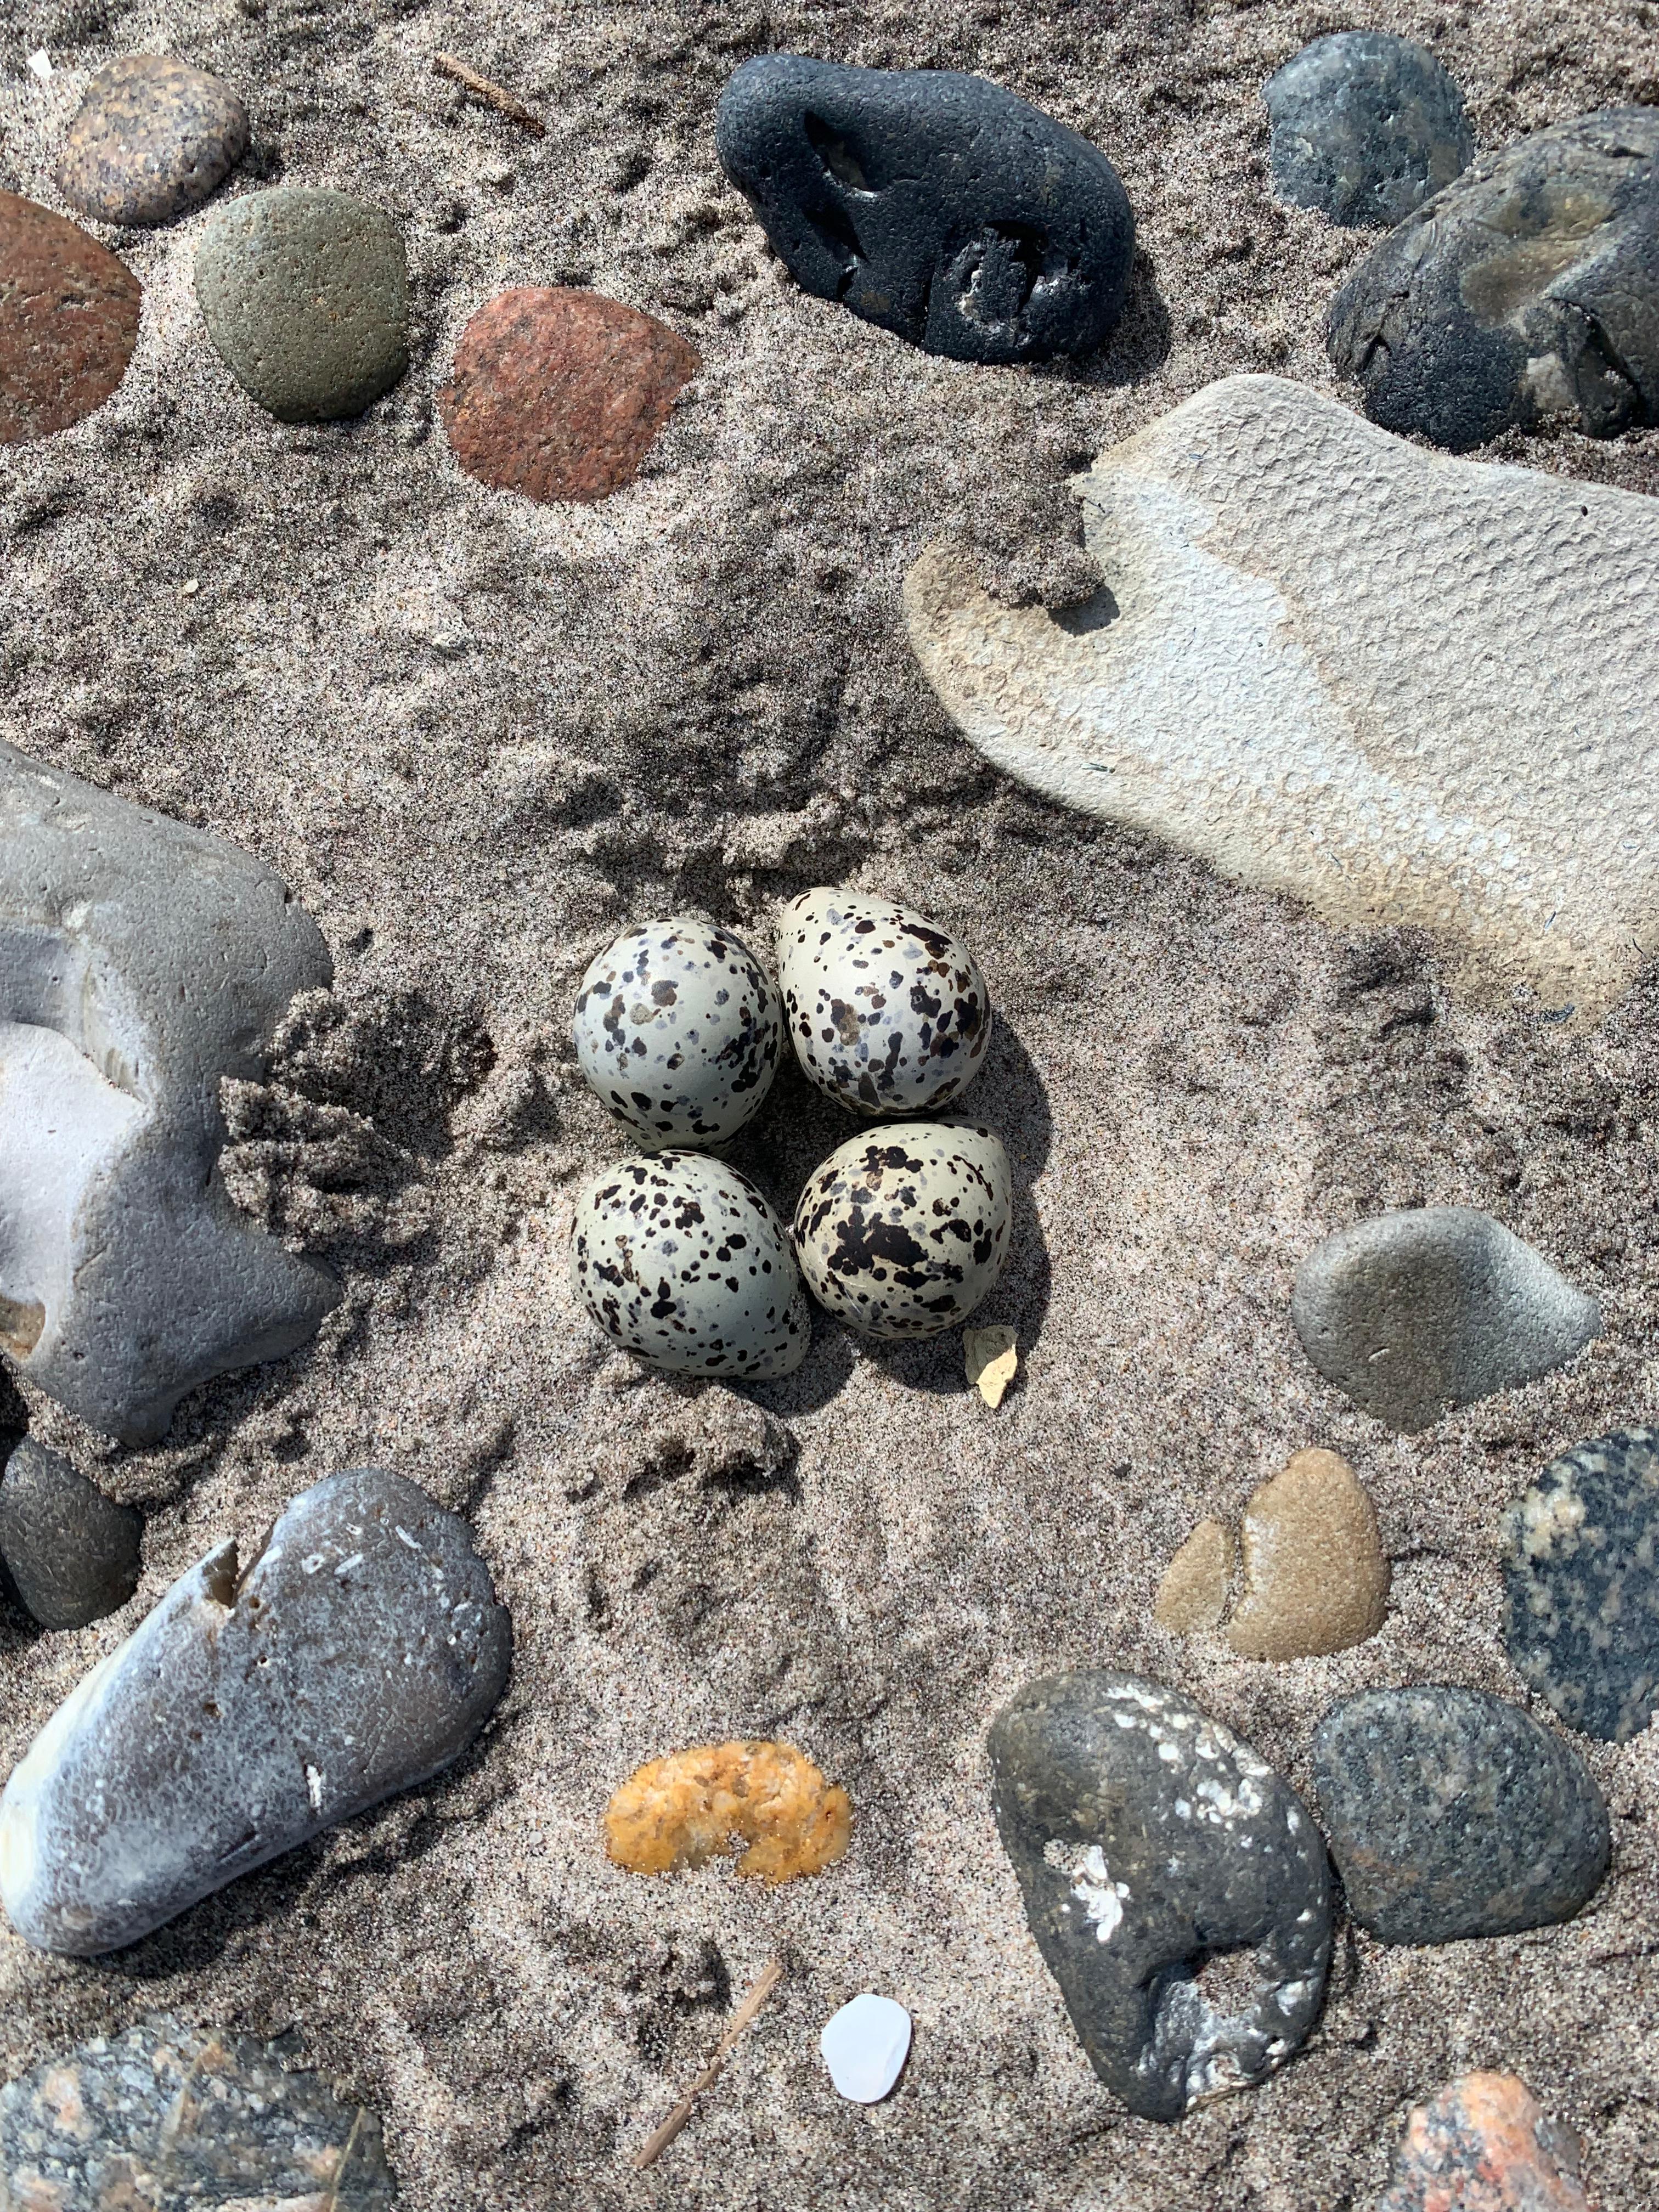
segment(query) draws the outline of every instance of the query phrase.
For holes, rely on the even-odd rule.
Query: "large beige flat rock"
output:
[[[909,635],[925,672],[955,720],[988,759],[1048,797],[1154,834],[1243,883],[1299,896],[1334,925],[1415,924],[1442,933],[1472,996],[1510,995],[1585,1024],[1607,1012],[1659,944],[1658,626],[1659,503],[1637,495],[1421,451],[1312,392],[1274,377],[1237,376],[1214,384],[1101,459],[1076,483],[1107,591],[1062,616],[997,605],[978,588],[963,553],[935,544],[911,568],[904,594]]]

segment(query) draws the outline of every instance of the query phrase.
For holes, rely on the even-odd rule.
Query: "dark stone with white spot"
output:
[[[1420,1431],[1460,1406],[1537,1378],[1568,1361],[1601,1331],[1597,1302],[1577,1291],[1539,1253],[1483,1212],[1459,1206],[1395,1211],[1360,1221],[1326,1239],[1302,1263],[1296,1274],[1291,1317],[1312,1364],[1364,1410],[1399,1431]]]
[[[220,1547],[180,1578],[128,1641],[88,1674],[55,1713],[10,1778],[0,1804],[0,1899],[20,1935],[42,1949],[88,1957],[132,1943],[220,1887],[386,1797],[430,1778],[465,1749],[500,1698],[510,1663],[510,1626],[465,1523],[401,1476],[362,1468],[319,1481],[288,1506],[246,1570],[234,1542]]]
[[[109,1498],[61,1455],[27,1438],[11,1455],[0,1483],[0,1554],[19,1601],[36,1623],[52,1631],[82,1627],[118,1609],[131,1597],[139,1580],[143,1516]]]
[[[1582,1443],[1555,1459],[1504,1516],[1505,1641],[1513,1664],[1570,1726],[1589,1735],[1621,1744],[1646,1728],[1659,1704],[1659,1431],[1638,1427]]]
[[[1606,1806],[1592,1776],[1571,1748],[1518,1707],[1483,1692],[1431,1686],[1365,1692],[1339,1700],[1317,1726],[1313,1743],[1317,1794],[1330,1845],[1353,1917],[1384,1942],[1418,1945],[1510,1933],[1569,1918],[1595,1893],[1609,1863],[1609,1829]]]
[[[243,102],[230,84],[173,56],[122,55],[95,73],[66,137],[56,172],[58,189],[80,211],[113,224],[151,227],[167,222],[206,200],[246,150],[250,122]]]
[[[1378,243],[1336,295],[1329,314],[1328,349],[1335,368],[1360,380],[1367,413],[1379,424],[1462,452],[1512,427],[1530,429],[1550,419],[1600,437],[1659,420],[1659,109],[1625,106],[1556,125],[1483,159]]]
[[[1096,2073],[1135,2112],[1174,2120],[1197,2101],[1261,2081],[1296,2051],[1318,2013],[1330,1959],[1331,1914],[1328,1862],[1316,1827],[1295,1793],[1238,1738],[1181,1694],[1133,1674],[1102,1670],[1066,1673],[1029,1683],[997,1717],[988,1736],[998,1828],[1023,1890],[1027,1918]],[[1205,1985],[1205,1968],[1231,1954],[1247,1971],[1238,2008],[1218,2006]]]
[[[1346,31],[1318,38],[1291,58],[1268,82],[1263,92],[1270,122],[1270,158],[1275,195],[1290,204],[1319,210],[1341,226],[1390,228],[1456,178],[1474,158],[1474,142],[1457,85],[1433,54],[1409,40],[1377,31]]]
[[[964,361],[999,363],[1090,353],[1099,347],[1121,314],[1135,242],[1133,215],[1117,173],[1100,149],[1012,94],[977,76],[948,71],[872,70],[778,53],[745,62],[727,83],[716,115],[716,144],[723,168],[753,205],[770,243],[802,288],[934,353]]]

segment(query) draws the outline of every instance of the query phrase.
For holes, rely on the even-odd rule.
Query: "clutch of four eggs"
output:
[[[811,1331],[807,1292],[860,1333],[886,1340],[930,1337],[963,1321],[991,1290],[1006,1257],[1011,1214],[1010,1166],[1001,1141],[988,1127],[930,1118],[953,1106],[981,1068],[991,1031],[990,998],[977,964],[960,941],[920,914],[890,901],[819,889],[791,902],[778,923],[776,981],[737,933],[694,915],[625,931],[587,969],[575,1003],[574,1043],[586,1080],[644,1148],[593,1176],[578,1197],[570,1252],[573,1289],[611,1340],[663,1370],[756,1380],[786,1376],[805,1358]],[[808,1178],[789,1229],[751,1179],[714,1153],[759,1112],[786,1052],[792,1048],[808,1079],[868,1126],[836,1149]]]

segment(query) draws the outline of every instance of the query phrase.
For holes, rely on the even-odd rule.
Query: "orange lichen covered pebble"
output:
[[[685,1749],[644,1765],[614,1794],[605,1815],[606,1847],[611,1860],[632,1871],[653,1874],[699,1866],[723,1850],[745,1844],[737,1871],[776,1883],[817,1872],[842,1856],[848,1844],[852,1808],[845,1789],[828,1784],[821,1770],[788,1743],[748,1740]]]

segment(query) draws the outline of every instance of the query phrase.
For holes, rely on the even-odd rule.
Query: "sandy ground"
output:
[[[150,1512],[144,1585],[125,1614],[79,1635],[0,1632],[0,1765],[188,1562],[331,1469],[374,1457],[469,1510],[516,1628],[514,1678],[491,1732],[448,1779],[295,1855],[105,1964],[54,1962],[0,1935],[0,2057],[7,2069],[152,2010],[297,2039],[306,2057],[380,2107],[410,2207],[1067,2207],[1126,2212],[1370,2212],[1408,2105],[1465,2067],[1515,2067],[1581,2132],[1601,2212],[1638,2212],[1659,2188],[1659,1743],[1588,1750],[1615,1812],[1613,1873],[1580,1921],[1515,1939],[1395,1952],[1343,1932],[1323,2022],[1279,2079],[1167,2129],[1127,2118],[1095,2083],[1030,1938],[989,1818],[983,1732],[998,1703],[1032,1671],[1079,1661],[1139,1667],[1202,1698],[1305,1787],[1310,1729],[1335,1692],[1438,1679],[1525,1696],[1499,1640],[1498,1511],[1555,1449],[1655,1411],[1656,985],[1584,1040],[1454,1008],[1422,944],[1345,938],[1147,842],[1044,806],[996,778],[953,732],[913,666],[897,619],[904,568],[941,531],[968,532],[1004,582],[1066,578],[1065,472],[1218,374],[1268,368],[1328,387],[1322,308],[1363,243],[1268,199],[1261,81],[1312,34],[1368,21],[1430,40],[1464,84],[1482,146],[1603,103],[1659,99],[1659,28],[1648,5],[1018,5],[436,7],[64,3],[5,9],[0,183],[52,200],[50,160],[88,72],[115,52],[173,47],[246,90],[256,143],[234,191],[281,178],[360,191],[404,220],[416,285],[415,367],[359,423],[283,428],[241,395],[204,337],[189,282],[201,217],[118,242],[146,287],[140,349],[116,398],[74,432],[0,460],[5,574],[0,731],[38,756],[234,838],[282,869],[329,937],[337,994],[295,1014],[270,1088],[238,1093],[230,1176],[246,1204],[341,1273],[345,1302],[310,1352],[195,1395],[163,1449],[116,1451],[35,1402],[35,1429]],[[999,1415],[963,1389],[958,1340],[878,1354],[823,1323],[799,1376],[745,1394],[682,1388],[610,1356],[573,1311],[562,1261],[573,1188],[619,1146],[574,1075],[567,1024],[580,967],[621,924],[696,902],[763,935],[775,903],[818,881],[878,887],[959,927],[988,975],[1003,1026],[973,1103],[1006,1135],[1020,1186],[1015,1255],[983,1318],[1017,1323],[1027,1366]],[[712,157],[713,105],[736,62],[768,48],[988,74],[1085,131],[1119,163],[1142,227],[1133,308],[1112,350],[1082,368],[1000,371],[937,362],[791,288]],[[1573,1371],[1400,1441],[1316,1382],[1287,1324],[1291,1269],[1316,1238],[1364,1211],[1434,1200],[1488,1206],[1605,1301],[1609,1329]],[[538,508],[462,478],[434,425],[434,392],[465,317],[502,285],[589,284],[665,315],[706,363],[640,484],[596,509]],[[1344,1450],[1372,1490],[1395,1565],[1394,1612],[1376,1640],[1334,1660],[1270,1667],[1175,1643],[1150,1622],[1151,1595],[1173,1546],[1306,1443]],[[857,1808],[852,1854],[831,1875],[765,1895],[725,1869],[650,1884],[604,1863],[597,1825],[609,1791],[637,1762],[687,1741],[781,1733],[847,1783]],[[860,1987],[897,1995],[916,2016],[915,2050],[896,2096],[868,2112],[836,2099],[815,2052],[822,2019]],[[692,2127],[646,2178],[625,2164],[771,1953],[789,1977]],[[843,1124],[790,1078],[741,1152],[786,1204]],[[1528,447],[1535,465],[1653,490],[1659,434]],[[458,48],[549,116],[538,144],[433,74],[433,49]],[[58,67],[44,88],[21,65],[43,44]]]

